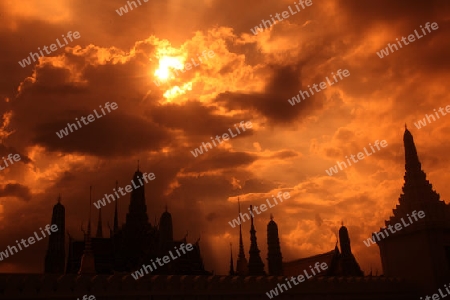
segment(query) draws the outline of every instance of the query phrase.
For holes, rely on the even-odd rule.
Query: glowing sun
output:
[[[174,76],[171,70],[172,69],[182,70],[184,67],[184,58],[182,57],[177,57],[163,56],[159,61],[159,66],[157,70],[155,70],[154,75],[155,76],[160,80],[164,81]]]

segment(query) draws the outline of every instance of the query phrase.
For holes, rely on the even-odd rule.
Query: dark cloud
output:
[[[29,188],[20,184],[17,184],[13,183],[15,184],[7,184],[3,186],[0,190],[0,197],[15,197],[22,200],[27,201],[31,200],[32,194]]]
[[[272,124],[287,124],[295,121],[301,116],[305,116],[312,113],[316,110],[321,108],[321,95],[317,96],[317,94],[311,96],[295,106],[291,106],[287,101],[298,94],[300,89],[305,90],[308,88],[302,86],[299,68],[285,67],[274,67],[267,70],[273,69],[273,75],[266,88],[266,90],[263,94],[257,93],[250,94],[226,92],[217,97],[218,101],[224,102],[225,106],[230,109],[243,109],[253,111],[262,116],[267,118]]]
[[[15,154],[19,154],[20,156],[20,161],[18,161],[26,164],[31,163],[31,159],[26,155],[25,154],[18,151],[13,147],[9,147],[2,144],[0,144],[0,157],[4,157],[7,158],[9,154],[12,154],[14,156]],[[8,163],[10,162],[7,159]],[[13,160],[14,162],[16,161],[14,160]],[[2,164],[4,164],[3,161]]]
[[[60,130],[66,128],[67,123],[76,124],[74,117],[57,123],[49,124],[44,124],[38,128],[39,136],[36,136],[34,142],[46,147],[49,151],[61,151],[67,153],[78,153],[95,155],[100,156],[112,156],[131,155],[144,150],[158,150],[165,146],[170,146],[170,132],[148,120],[125,114],[120,112],[120,107],[103,116],[98,106],[97,111],[103,120],[97,118],[94,122],[84,125],[68,135],[60,139],[55,132],[60,132]],[[76,113],[79,120],[81,116],[87,117],[89,114],[93,114],[93,111],[80,111]]]

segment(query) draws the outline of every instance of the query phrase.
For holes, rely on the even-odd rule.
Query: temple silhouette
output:
[[[179,240],[174,240],[172,218],[171,214],[166,210],[161,216],[158,224],[152,225],[148,220],[144,186],[142,185],[131,191],[129,209],[126,217],[126,221],[120,228],[118,218],[117,197],[115,201],[114,224],[110,231],[109,237],[103,237],[103,233],[101,209],[98,209],[98,218],[96,236],[91,238],[91,211],[87,227],[84,231],[84,241],[76,241],[69,234],[69,249],[66,262],[64,259],[65,255],[65,242],[63,230],[58,231],[56,235],[51,236],[45,261],[45,273],[90,275],[122,273],[135,271],[145,264],[150,265],[151,259],[160,258],[166,255],[177,246],[188,243],[187,236]],[[193,245],[194,249],[152,272],[154,274],[179,275],[212,275],[205,270],[200,252],[199,239]],[[59,198],[53,209],[52,222],[65,229],[65,210]],[[136,183],[143,176],[139,169],[134,174],[133,179]],[[93,206],[90,202],[90,211]]]
[[[271,214],[270,221],[267,226],[267,233],[268,255],[267,259],[268,265],[268,275],[275,276],[285,275],[286,276],[296,276],[304,270],[308,270],[308,266],[313,265],[317,262],[325,262],[328,267],[327,271],[319,276],[351,276],[362,277],[364,274],[351,251],[350,240],[347,228],[342,225],[339,231],[340,251],[336,243],[335,248],[329,252],[295,260],[290,262],[282,262],[282,256],[278,233],[278,225],[273,221],[273,217]],[[240,222],[239,229],[239,253],[235,272],[232,263],[233,257],[230,258],[230,268],[229,275],[254,276],[261,276],[266,275],[257,242],[256,231],[253,222],[253,215],[248,216],[248,213],[241,214],[239,205],[239,219],[245,215],[251,220],[249,261],[248,264],[245,255],[242,237],[242,222]],[[250,204],[250,212],[254,208]]]
[[[393,216],[385,221],[386,225],[396,223],[414,210],[423,210],[426,216],[399,231],[376,242],[379,247],[383,271],[382,275],[364,275],[353,253],[347,228],[343,225],[339,230],[339,242],[328,252],[284,262],[278,234],[278,227],[272,216],[267,226],[267,269],[260,255],[254,223],[251,216],[249,258],[247,262],[242,235],[242,225],[239,226],[239,250],[235,267],[232,250],[230,252],[229,275],[212,275],[204,269],[198,240],[191,256],[187,255],[184,260],[170,262],[167,268],[163,268],[138,280],[133,279],[129,273],[178,243],[186,242],[186,238],[176,241],[172,235],[172,218],[167,209],[162,215],[158,224],[151,225],[148,221],[143,186],[133,191],[130,197],[129,211],[123,226],[119,227],[116,204],[113,228],[109,238],[102,237],[101,210],[99,212],[96,236],[91,238],[90,220],[83,241],[74,241],[69,235],[69,249],[66,260],[64,229],[51,235],[45,259],[45,274],[0,274],[0,299],[74,299],[86,294],[91,294],[99,299],[267,299],[269,290],[285,285],[289,277],[302,274],[302,270],[317,262],[327,262],[328,270],[285,291],[281,290],[276,299],[311,299],[322,300],[329,299],[342,300],[346,299],[408,300],[434,293],[450,280],[450,206],[440,199],[440,195],[434,191],[422,169],[411,132],[405,128],[403,139],[405,151],[405,170],[404,183],[398,204],[393,210]],[[65,211],[60,199],[53,209],[52,222],[65,229]],[[142,175],[139,170],[134,173],[134,178]]]

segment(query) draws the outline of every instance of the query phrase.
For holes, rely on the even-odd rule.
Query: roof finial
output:
[[[137,171],[139,171],[139,161],[138,159]]]
[[[271,212],[270,217],[271,222],[273,219],[273,214]]]
[[[168,210],[168,207],[166,202],[165,207],[165,212],[169,211]]]
[[[58,203],[60,203],[61,199],[61,194],[60,192],[57,200]]]

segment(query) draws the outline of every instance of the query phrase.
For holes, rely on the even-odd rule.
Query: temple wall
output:
[[[141,300],[145,299],[160,300],[190,299],[194,300],[211,300],[218,299],[225,300],[232,299],[236,300],[269,299],[265,292],[276,287],[278,283],[285,283],[284,277],[224,276],[146,276],[137,281],[128,275],[118,275],[108,276],[104,275],[88,276],[64,275],[60,276],[35,274],[1,274],[0,279],[0,299],[10,300],[47,299],[75,300],[85,295],[93,295],[100,300],[122,300],[126,299]],[[413,285],[401,280],[382,277],[324,277],[322,278],[313,278],[296,286],[284,292],[273,298],[279,300],[285,299],[338,300],[363,300],[367,299],[376,300],[409,300],[422,295],[415,290]]]

